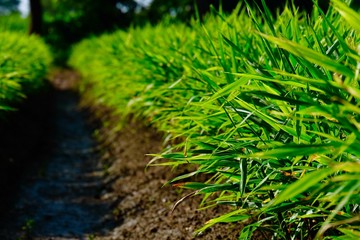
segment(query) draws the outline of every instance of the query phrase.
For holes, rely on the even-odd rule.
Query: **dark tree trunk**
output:
[[[42,6],[40,0],[30,0],[31,21],[30,25],[30,29],[29,33],[32,34],[36,34],[41,35],[42,33]]]

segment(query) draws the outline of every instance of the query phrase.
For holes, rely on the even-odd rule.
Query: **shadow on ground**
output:
[[[101,167],[98,160],[99,155],[96,150],[96,143],[92,137],[93,130],[86,120],[87,113],[78,109],[78,96],[61,83],[58,78],[57,90],[50,86],[46,94],[35,97],[24,106],[21,111],[11,116],[14,120],[0,126],[1,139],[0,160],[5,167],[0,170],[2,195],[0,211],[0,239],[83,239],[93,236],[104,235],[115,227],[116,223],[111,214],[111,202],[101,198],[104,187]]]

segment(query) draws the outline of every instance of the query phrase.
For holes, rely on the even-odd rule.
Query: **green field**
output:
[[[180,165],[194,165],[196,170],[168,181],[176,187],[192,189],[194,195],[202,194],[204,198],[202,207],[210,207],[219,204],[233,205],[233,211],[207,222],[199,233],[216,223],[247,222],[238,239],[249,239],[255,231],[262,231],[276,239],[358,239],[360,235],[359,220],[360,163],[359,138],[359,99],[360,44],[359,31],[360,15],[340,1],[334,0],[327,14],[316,8],[309,17],[289,6],[275,18],[266,10],[261,14],[252,10],[238,10],[227,16],[214,10],[201,25],[196,19],[190,25],[169,23],[164,21],[155,26],[136,27],[95,38],[88,39],[75,46],[70,63],[84,75],[80,90],[90,104],[107,107],[125,120],[131,117],[141,119],[164,133],[165,147],[161,153],[153,153],[154,158],[149,165],[167,165],[175,168]],[[209,176],[207,182],[191,182],[191,176],[205,174]],[[121,121],[114,131],[121,128]]]
[[[186,204],[185,199],[201,194],[203,200],[199,208],[210,208],[220,205],[230,206],[229,212],[212,218],[194,233],[200,235],[216,224],[244,224],[238,239],[250,239],[260,233],[267,239],[333,239],[337,240],[360,239],[360,23],[360,12],[348,6],[351,1],[331,0],[329,8],[325,13],[316,3],[312,12],[302,12],[289,3],[284,10],[274,15],[265,4],[258,8],[242,3],[230,14],[214,8],[204,17],[196,16],[185,23],[173,19],[171,13],[156,24],[144,23],[113,31],[110,27],[101,36],[97,32],[75,35],[83,15],[73,9],[63,16],[54,10],[46,15],[52,27],[44,36],[28,35],[28,20],[16,15],[0,16],[0,121],[7,117],[8,111],[15,111],[20,103],[27,101],[27,97],[44,89],[47,74],[52,66],[53,54],[62,59],[71,51],[68,65],[82,74],[82,80],[76,87],[84,105],[100,110],[93,113],[107,127],[112,126],[110,135],[118,133],[130,121],[135,120],[155,129],[163,136],[163,148],[161,152],[148,152],[152,159],[147,166],[166,166],[175,171],[180,168],[187,172],[167,181],[167,185],[192,191],[174,205]],[[104,109],[118,120],[115,126],[111,125]],[[73,27],[69,35],[60,37],[60,32],[69,30],[65,26]],[[194,181],[194,176],[200,176],[201,181]]]

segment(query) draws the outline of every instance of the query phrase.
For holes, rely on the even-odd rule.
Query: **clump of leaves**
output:
[[[13,110],[13,104],[20,101],[25,98],[26,95],[39,90],[44,84],[43,80],[51,62],[51,56],[49,50],[43,41],[38,36],[29,36],[23,33],[9,31],[5,31],[0,33],[0,116],[4,111]]]

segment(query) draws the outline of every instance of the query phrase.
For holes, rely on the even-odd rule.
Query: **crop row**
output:
[[[70,64],[81,71],[84,77],[79,90],[90,103],[108,107],[125,119],[131,115],[151,124],[164,134],[166,143],[162,153],[154,154],[154,159],[150,164],[168,165],[174,167],[185,164],[196,166],[196,170],[171,180],[174,186],[193,189],[193,194],[204,194],[204,207],[220,204],[232,205],[234,209],[227,214],[209,220],[198,233],[217,223],[246,222],[245,226],[239,235],[239,239],[250,239],[254,232],[261,231],[267,239],[311,239],[318,238],[341,239],[358,239],[360,235],[360,152],[359,83],[360,61],[359,14],[339,0],[333,0],[326,14],[316,7],[309,16],[289,6],[275,18],[266,8],[261,12],[239,6],[229,17],[215,10],[202,22],[195,20],[189,26],[165,21],[155,26],[145,26],[85,40],[74,48]],[[192,182],[187,179],[198,174],[208,175],[206,182]],[[120,120],[115,132],[123,125]]]
[[[15,21],[13,17],[1,16],[0,33],[0,116],[2,116],[6,111],[13,110],[15,105],[24,99],[28,95],[37,91],[44,86],[44,81],[43,81],[51,62],[51,55],[45,43],[37,36],[30,36],[25,33],[20,25],[23,24],[18,20]]]

